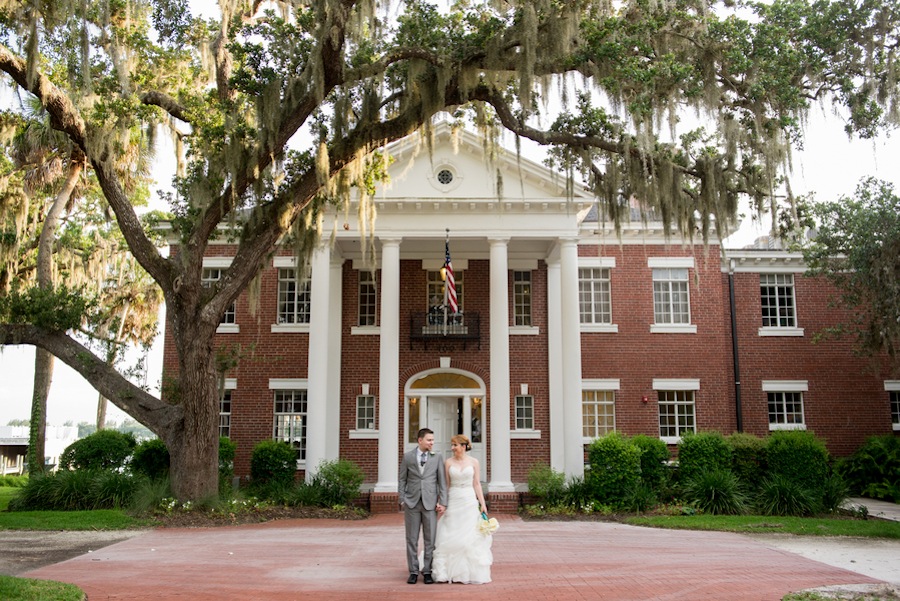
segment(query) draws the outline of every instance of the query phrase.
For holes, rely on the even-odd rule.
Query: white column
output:
[[[490,492],[512,492],[514,488],[511,479],[510,416],[509,302],[508,293],[508,239],[491,239],[490,244],[490,428],[491,473]]]
[[[560,280],[561,276],[560,261],[556,259],[548,260],[547,279],[548,343],[549,414],[550,438],[550,467],[556,471],[565,472],[565,442],[563,392],[562,325],[562,318]]]
[[[339,459],[341,434],[340,429],[341,333],[342,310],[333,310],[329,312],[328,377],[327,389],[326,434],[326,442],[325,459],[330,460]],[[330,279],[329,302],[330,307],[337,308],[342,307],[343,261],[337,257],[333,257],[330,263]]]
[[[380,319],[379,387],[378,396],[379,417],[378,424],[379,431],[378,446],[378,480],[375,487],[375,492],[397,492],[399,457],[398,453],[399,431],[399,335],[400,239],[382,239],[380,306]]]
[[[308,353],[307,425],[306,444],[306,477],[309,481],[317,470],[320,463],[326,456],[329,357],[327,351],[329,342],[330,304],[330,247],[326,244],[318,247],[313,253],[311,263],[309,348]]]
[[[562,350],[563,400],[565,459],[565,472],[568,477],[582,477],[584,473],[584,455],[582,439],[581,347],[580,332],[580,318],[578,298],[578,266],[577,243],[575,239],[564,239],[560,241],[561,341]]]

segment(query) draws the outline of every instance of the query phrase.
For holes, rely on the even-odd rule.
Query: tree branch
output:
[[[183,106],[170,96],[161,92],[155,91],[150,92],[146,92],[141,95],[141,100],[144,104],[157,106],[166,111],[169,115],[187,123],[191,123],[191,120],[187,117],[185,107]]]
[[[149,427],[162,425],[166,428],[176,421],[180,421],[182,417],[181,409],[159,399],[130,382],[104,361],[98,357],[87,348],[63,332],[49,332],[32,325],[8,324],[0,324],[0,344],[29,344],[45,350],[51,353],[84,377],[101,394],[131,416]],[[160,430],[154,429],[155,433],[160,434]]]

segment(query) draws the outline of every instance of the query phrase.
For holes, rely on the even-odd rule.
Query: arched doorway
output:
[[[405,383],[405,419],[404,429],[405,451],[416,445],[416,434],[421,427],[428,427],[435,432],[435,451],[439,452],[446,458],[450,456],[450,438],[457,434],[464,434],[472,443],[471,455],[479,461],[481,468],[480,480],[487,480],[486,433],[485,383],[477,375],[461,370],[449,368],[441,368],[419,372]]]

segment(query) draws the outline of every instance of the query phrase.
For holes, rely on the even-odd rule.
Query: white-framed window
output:
[[[374,395],[365,394],[356,396],[356,430],[360,431],[365,430],[376,430],[376,399]]]
[[[794,286],[794,275],[790,273],[772,273],[770,274],[760,274],[760,286],[762,327],[781,328],[797,328]]]
[[[303,389],[279,389],[274,389],[274,411],[273,438],[290,444],[297,454],[298,465],[306,460],[307,396],[307,391]]]
[[[237,380],[233,378],[227,378],[224,383],[224,386],[220,393],[219,406],[219,436],[230,437],[231,415],[232,400],[234,391],[237,385]]]
[[[444,288],[445,284],[440,270],[427,270],[426,296],[428,309],[444,306]],[[454,279],[457,296],[458,311],[463,312],[464,302],[464,285],[463,270],[454,268]]]
[[[514,326],[532,326],[532,275],[531,271],[523,271],[515,270],[513,273],[513,302]]]
[[[223,272],[227,269],[227,265],[218,265],[204,266],[201,273],[201,285],[205,287],[212,287],[215,283],[221,279]],[[218,330],[220,332],[234,332],[239,331],[236,322],[236,303],[233,301],[229,307],[222,316]],[[230,265],[230,259],[228,261]]]
[[[763,381],[762,387],[767,396],[769,430],[800,429],[805,429],[803,393],[808,391],[808,382],[803,380],[791,381]]]
[[[688,268],[653,268],[652,273],[653,283],[654,317],[655,324],[679,325],[691,323],[689,289]]]
[[[534,430],[534,400],[533,395],[521,394],[515,396],[515,402],[516,430]]]
[[[607,325],[612,324],[611,301],[610,269],[606,267],[580,267],[578,271],[580,324]]]
[[[583,440],[589,441],[615,431],[615,390],[582,389],[582,412]]]
[[[647,262],[652,274],[653,290],[654,322],[649,329],[654,333],[696,333],[696,325],[691,323],[689,274],[694,265],[693,257],[650,257]]]
[[[277,324],[310,324],[310,280],[299,282],[296,275],[296,269],[289,267],[278,267],[278,305]]]
[[[889,380],[885,382],[885,389],[888,393],[890,406],[892,429],[895,431],[900,431],[900,380]]]
[[[696,415],[695,394],[700,388],[700,381],[696,379],[653,379],[653,389],[657,391],[658,401],[660,439],[669,444],[677,444],[685,433],[696,432]]]
[[[358,326],[373,326],[377,325],[377,290],[375,273],[369,270],[362,270],[358,272],[359,276],[358,285]]]
[[[231,414],[232,390],[225,390],[220,398],[219,405],[219,436],[230,437]]]

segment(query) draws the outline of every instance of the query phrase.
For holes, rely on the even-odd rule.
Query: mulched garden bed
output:
[[[148,516],[158,527],[169,528],[197,528],[244,524],[254,524],[283,519],[321,519],[360,520],[369,517],[366,513],[350,508],[336,509],[316,507],[268,507],[245,510],[231,513],[218,511],[200,510],[185,511],[181,510],[163,513],[156,513]]]

